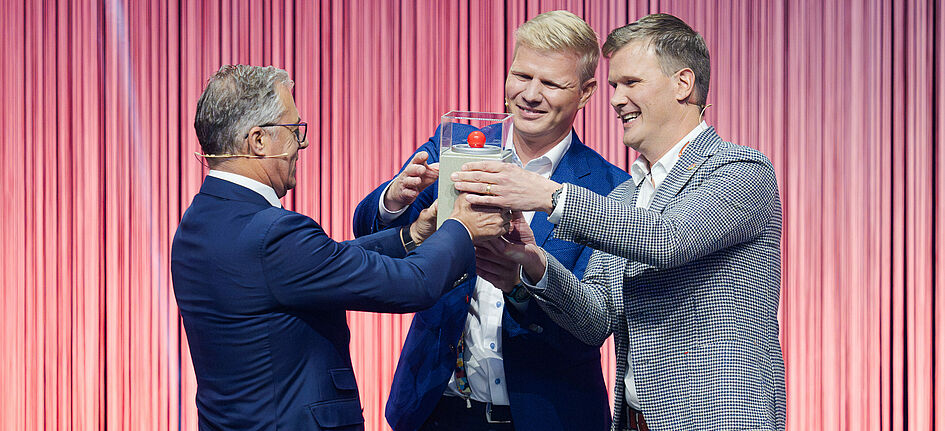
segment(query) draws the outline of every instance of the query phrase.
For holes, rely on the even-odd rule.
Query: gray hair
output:
[[[568,51],[579,55],[578,71],[582,83],[594,77],[598,64],[600,52],[597,35],[587,23],[575,14],[561,9],[540,14],[518,27],[515,33],[516,47],[521,44],[537,50],[552,51]]]
[[[224,65],[208,81],[207,86],[198,100],[194,125],[201,148],[205,154],[237,154],[240,150],[239,144],[252,127],[277,121],[285,112],[286,107],[279,99],[277,92],[277,85],[284,85],[289,91],[294,84],[286,71],[272,66]]]
[[[663,74],[669,76],[684,68],[693,70],[696,79],[695,92],[691,96],[697,106],[705,106],[708,92],[711,72],[709,52],[703,37],[683,21],[675,16],[667,14],[652,14],[643,17],[634,22],[614,30],[608,36],[602,48],[604,57],[609,58],[621,48],[631,42],[638,41],[647,42],[657,55]]]

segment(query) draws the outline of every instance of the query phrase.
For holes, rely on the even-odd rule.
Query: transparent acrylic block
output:
[[[441,116],[440,137],[440,154],[454,145],[467,144],[467,138],[472,131],[479,130],[485,135],[485,145],[497,146],[504,149],[512,129],[512,115],[508,113],[498,113],[463,111],[451,111]]]
[[[438,202],[437,224],[438,228],[451,215],[454,203],[458,195],[450,178],[452,173],[461,170],[465,163],[477,161],[499,161],[508,163],[512,161],[511,150],[505,149],[512,126],[512,114],[457,111],[451,111],[441,117],[441,125],[438,194]]]

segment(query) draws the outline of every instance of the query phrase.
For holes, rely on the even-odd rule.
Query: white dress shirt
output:
[[[464,331],[466,351],[466,372],[472,399],[482,402],[490,402],[495,405],[510,405],[505,380],[502,350],[502,321],[505,303],[502,291],[489,282],[479,277],[470,299],[469,310]],[[540,157],[532,160],[522,167],[549,179],[572,142],[572,133],[569,133],[565,138]],[[451,378],[446,391],[447,395],[462,396],[456,385],[455,374]],[[512,150],[514,164],[522,165],[510,137],[507,147]],[[528,224],[533,219],[534,211],[522,213]]]
[[[281,203],[273,188],[265,184],[241,175],[229,172],[217,170],[211,170],[206,174],[208,176],[231,182],[249,189],[261,195],[273,206],[278,208],[282,208]]]
[[[503,292],[489,282],[479,277],[474,290],[470,296],[470,302],[464,332],[466,373],[472,400],[499,405],[510,405],[505,380],[502,350],[502,320],[505,304]],[[527,170],[538,174],[546,178],[550,177],[571,145],[573,131],[543,155],[530,161],[523,166],[515,148],[510,134],[506,147],[512,151],[513,162]],[[382,221],[387,224],[403,213],[404,209],[394,212],[386,209],[383,202],[386,190],[381,194],[378,213]],[[444,394],[451,396],[464,396],[457,386],[454,374],[451,378]],[[534,215],[533,211],[523,213],[524,218],[530,223]]]

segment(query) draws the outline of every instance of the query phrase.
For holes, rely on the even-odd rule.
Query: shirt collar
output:
[[[557,167],[572,144],[573,138],[573,131],[568,133],[565,137],[543,155],[530,161],[523,168],[549,177]],[[507,148],[511,150],[518,165],[522,166],[521,160],[518,155],[513,142],[511,133],[507,142]]]
[[[654,186],[658,187],[662,181],[672,169],[678,161],[685,146],[697,137],[704,131],[708,129],[706,122],[704,120],[679,141],[662,157],[650,167],[642,154],[637,157],[635,161],[631,164],[630,171],[631,176],[636,186],[639,186],[646,177],[652,173],[653,175]]]
[[[233,183],[244,187],[256,192],[262,196],[273,206],[278,208],[282,207],[281,203],[273,188],[260,182],[244,176],[230,172],[215,170],[210,170],[206,175]]]

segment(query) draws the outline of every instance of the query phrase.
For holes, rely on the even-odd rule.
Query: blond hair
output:
[[[520,44],[537,50],[558,51],[571,51],[579,56],[578,72],[582,82],[586,81],[594,76],[598,63],[600,54],[598,36],[590,26],[582,19],[573,13],[561,9],[540,14],[518,27],[515,33],[516,49]]]

